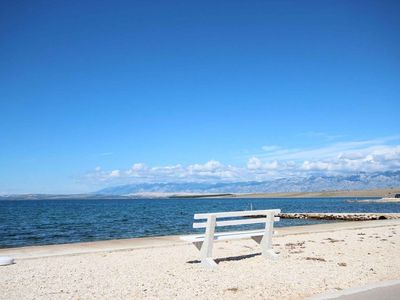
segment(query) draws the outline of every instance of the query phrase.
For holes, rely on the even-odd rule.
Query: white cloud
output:
[[[358,152],[351,152],[347,153],[341,153],[338,155],[338,159],[341,159],[356,160],[364,157],[362,153]]]
[[[109,171],[96,167],[94,171],[89,173],[85,176],[93,182],[106,183],[157,182],[183,182],[187,181],[206,182],[266,180],[282,177],[307,175],[315,172],[327,174],[331,173],[340,174],[363,171],[370,172],[400,169],[400,145],[390,145],[390,142],[397,140],[393,137],[363,141],[355,141],[335,143],[321,147],[306,149],[286,149],[276,146],[267,146],[267,151],[250,157],[244,166],[237,166],[227,165],[215,160],[211,160],[202,164],[198,163],[187,165],[148,166],[143,163],[136,163],[126,170],[116,170]]]
[[[315,162],[309,161],[304,161],[300,167],[299,169],[301,170],[312,171],[320,171],[324,170],[326,171],[330,170],[330,169],[332,165],[326,162],[318,161],[313,161]]]
[[[194,164],[186,166],[178,165],[148,167],[142,163],[136,163],[130,168],[124,171],[116,170],[109,172],[107,172],[97,167],[93,172],[89,172],[86,177],[93,181],[108,182],[116,180],[120,182],[154,182],[159,181],[163,182],[168,181],[201,181],[230,180],[239,179],[241,175],[238,168],[229,165],[225,165],[215,160],[211,160],[203,164]]]
[[[250,170],[277,170],[281,166],[279,162],[276,160],[271,161],[267,162],[263,162],[262,160],[257,157],[254,156],[250,158],[247,163],[247,168]]]
[[[387,147],[389,142],[399,140],[400,138],[399,136],[395,136],[391,137],[387,137],[383,138],[360,141],[353,141],[339,142],[327,145],[320,147],[304,149],[290,148],[285,149],[281,148],[277,150],[266,153],[260,153],[257,157],[264,158],[270,160],[300,160],[321,159],[334,157],[344,153],[353,152],[360,152],[371,151],[376,149],[383,148]]]
[[[299,134],[299,136],[301,136],[305,137],[316,140],[315,139],[327,141],[331,141],[336,140],[339,138],[343,137],[342,135],[338,135],[330,134],[325,132],[315,131],[310,131]]]
[[[188,170],[191,172],[215,172],[224,166],[219,162],[214,160],[211,160],[204,164],[196,164],[190,165],[188,166]]]
[[[276,145],[265,145],[267,146],[263,146],[262,149],[266,152],[270,152],[275,151],[281,148],[282,147],[280,147]]]
[[[131,169],[133,171],[140,171],[146,169],[146,168],[145,164],[141,163],[137,163],[133,164],[133,165]]]
[[[119,177],[120,175],[120,171],[118,170],[114,170],[110,172],[110,177]]]
[[[253,156],[253,157],[250,158],[247,163],[247,168],[250,170],[255,170],[262,169],[263,167],[263,162],[258,158]]]
[[[144,172],[148,169],[146,165],[142,163],[134,163],[131,168],[125,171],[125,173],[126,175],[135,177],[140,176],[140,174]]]

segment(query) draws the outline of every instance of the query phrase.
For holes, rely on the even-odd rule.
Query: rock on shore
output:
[[[400,219],[400,213],[389,213],[391,214],[385,213],[282,213],[277,216],[283,219],[310,219],[329,220],[333,220],[356,221],[379,220],[390,219]]]

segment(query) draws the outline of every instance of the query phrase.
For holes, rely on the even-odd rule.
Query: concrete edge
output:
[[[306,299],[308,300],[322,300],[335,299],[340,297],[345,296],[351,295],[367,291],[379,288],[382,288],[400,284],[400,280],[391,280],[389,281],[385,281],[367,285],[363,286],[349,288],[338,292],[334,292],[325,294],[320,294]]]

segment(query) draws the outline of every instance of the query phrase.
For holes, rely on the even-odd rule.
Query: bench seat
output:
[[[243,239],[255,237],[260,237],[264,235],[265,233],[265,229],[260,229],[262,230],[253,230],[239,231],[223,232],[219,232],[214,234],[214,241],[228,240],[235,239]],[[199,235],[193,235],[181,236],[180,239],[191,243],[199,242],[203,242],[205,239],[205,234],[201,234]],[[276,235],[278,231],[274,231],[274,235]]]

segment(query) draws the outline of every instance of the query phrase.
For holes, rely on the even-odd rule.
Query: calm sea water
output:
[[[143,199],[121,200],[42,200],[20,201],[0,201],[0,248],[34,245],[67,243],[138,237],[182,234],[198,232],[192,228],[193,218],[193,213],[245,210],[249,210],[251,204],[254,209],[266,209],[279,208],[284,212],[400,212],[400,205],[396,203],[349,203],[345,201],[350,198],[310,198],[288,199],[238,199]],[[295,220],[281,220],[275,226],[288,226],[323,223],[327,221]],[[225,228],[229,230],[242,229],[238,226]],[[245,227],[257,228],[257,224]]]

